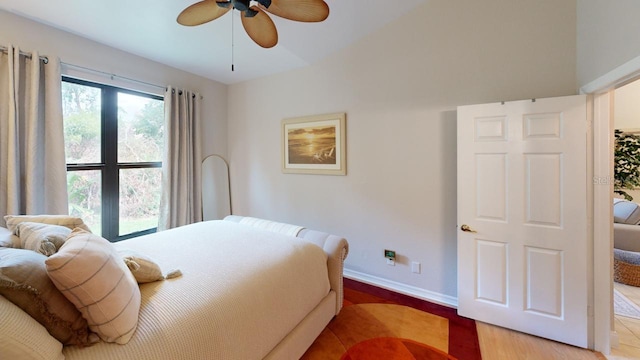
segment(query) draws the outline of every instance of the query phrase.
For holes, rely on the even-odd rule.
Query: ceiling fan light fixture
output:
[[[233,6],[235,9],[241,12],[245,12],[245,11],[249,10],[250,6],[250,0],[232,0]]]
[[[247,8],[249,9],[245,10],[245,17],[250,18],[255,17],[258,13],[259,12],[251,8]]]
[[[263,6],[263,7],[268,9],[270,6],[272,1],[270,0],[254,0],[259,4]]]

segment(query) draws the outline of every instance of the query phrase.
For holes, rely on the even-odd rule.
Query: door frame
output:
[[[580,93],[592,95],[593,135],[592,139],[593,172],[592,186],[593,222],[593,266],[594,350],[599,351],[606,355],[610,354],[612,344],[617,344],[617,335],[614,328],[613,303],[613,218],[611,202],[613,187],[613,120],[612,116],[613,108],[613,91],[618,87],[640,77],[640,55],[580,88]]]

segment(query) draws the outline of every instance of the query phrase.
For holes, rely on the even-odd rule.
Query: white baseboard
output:
[[[451,296],[429,291],[412,286],[356,271],[345,268],[343,272],[344,277],[395,292],[414,297],[423,300],[454,308],[457,308],[457,297],[453,297]]]
[[[610,339],[611,348],[614,349],[619,349],[620,346],[619,337],[618,333],[615,331],[611,331],[610,336],[611,341]],[[609,354],[604,354],[607,355]]]

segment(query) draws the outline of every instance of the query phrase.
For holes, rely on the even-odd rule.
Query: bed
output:
[[[4,318],[0,327],[0,358],[88,359],[297,359],[302,355],[329,322],[341,310],[343,297],[342,271],[349,244],[341,237],[292,225],[239,216],[229,216],[222,220],[201,222],[112,244],[119,250],[132,250],[152,258],[165,272],[178,269],[182,276],[138,285],[141,296],[136,330],[125,345],[100,341],[90,346],[63,345],[48,333],[44,327],[10,301],[0,295],[0,312]],[[7,229],[0,229],[0,237],[8,233]]]

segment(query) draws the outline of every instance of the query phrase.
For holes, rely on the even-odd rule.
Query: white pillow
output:
[[[125,345],[132,337],[137,327],[141,298],[137,282],[112,244],[103,238],[80,229],[74,229],[64,244],[57,253],[49,257],[45,262],[49,276],[58,289],[76,306],[88,323],[90,329],[99,335],[102,340]]]
[[[0,227],[0,247],[10,247],[8,248],[14,247],[14,246],[12,238],[14,236],[12,232],[7,229],[3,227]]]
[[[57,252],[64,243],[72,230],[64,226],[30,222],[22,222],[16,225],[14,234],[20,238],[21,248],[31,250],[42,254],[46,256],[50,256]]]
[[[617,223],[629,224],[636,225],[640,223],[640,205],[634,202],[629,201],[621,199],[614,199],[613,209],[614,217],[614,222]]]
[[[302,226],[292,225],[290,224],[277,222],[258,218],[248,217],[244,217],[238,222],[241,224],[251,226],[260,229],[296,237],[300,231],[304,229]]]

